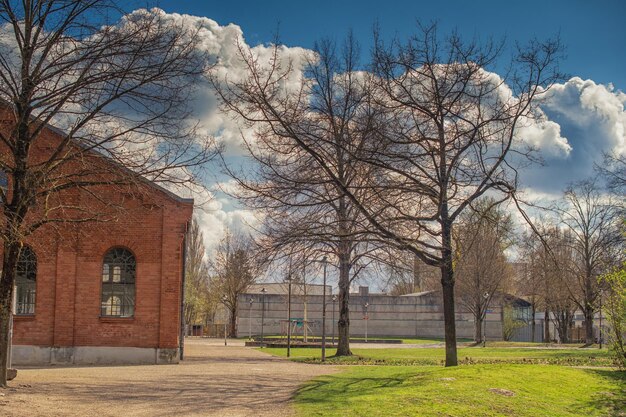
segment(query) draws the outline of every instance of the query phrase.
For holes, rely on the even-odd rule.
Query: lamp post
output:
[[[254,300],[252,297],[250,297],[249,302],[249,339],[251,342],[252,338],[252,331],[251,329],[252,315],[251,311]]]
[[[602,294],[602,290],[600,290],[599,297],[599,338],[598,336],[599,349],[602,349]]]
[[[327,269],[327,258],[325,255],[322,260],[323,266],[323,289],[322,312],[322,357],[321,359],[323,363],[326,358],[326,298],[326,291]]]
[[[287,357],[290,357],[291,341],[291,297],[292,283],[291,270],[291,266],[290,264],[289,275],[287,279],[288,283],[288,318],[287,341]]]
[[[486,332],[487,314],[488,304],[486,304],[485,307],[485,309],[483,321],[483,347],[486,347]],[[489,296],[489,294],[490,293],[486,292],[483,294],[483,298],[486,300],[488,300]]]
[[[264,326],[265,306],[265,295],[267,291],[267,290],[264,286],[261,290],[262,298],[262,320],[261,339],[261,343],[263,346],[264,342]]]
[[[227,300],[227,296],[225,295],[223,295],[222,300],[223,303],[225,308],[225,314],[226,316],[224,322],[224,345],[227,346],[227,325],[229,317],[227,305],[226,304]]]
[[[335,333],[335,304],[337,300],[337,296],[333,294],[332,299],[333,304],[332,317],[332,344],[334,347]]]
[[[364,316],[365,322],[365,343],[369,342],[368,341],[368,320],[369,322],[368,311],[369,303],[366,302],[364,305],[365,311],[365,318]]]

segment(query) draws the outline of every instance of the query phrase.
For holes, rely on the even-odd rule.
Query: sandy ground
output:
[[[301,364],[274,357],[243,346],[243,342],[231,341],[228,347],[223,347],[223,341],[210,341],[205,339],[186,341],[186,360],[178,365],[83,367],[53,367],[42,369],[22,369],[8,390],[0,390],[0,416],[99,416],[233,416],[291,416],[292,412],[289,400],[301,384],[316,376],[338,371],[335,367]]]

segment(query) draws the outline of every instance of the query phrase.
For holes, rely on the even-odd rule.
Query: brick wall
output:
[[[55,196],[53,203],[61,202],[67,205],[77,205],[100,217],[100,222],[48,224],[27,238],[27,242],[35,251],[38,261],[35,314],[31,316],[16,316],[14,322],[14,344],[57,347],[94,346],[157,348],[177,348],[179,336],[183,236],[192,214],[193,203],[178,199],[144,181],[137,181],[131,185],[101,186],[87,190],[74,189]],[[108,250],[116,246],[126,247],[136,256],[135,312],[132,318],[100,318],[102,267],[103,257]],[[101,177],[120,175],[119,168],[106,166],[107,161],[100,157],[86,158],[63,166],[63,173],[81,170],[87,165],[100,167],[95,174]],[[44,130],[33,148],[31,158],[35,162],[44,158],[61,138],[55,131]],[[30,214],[31,220],[42,215],[42,207],[35,207]],[[84,214],[65,209],[63,216],[78,217]]]

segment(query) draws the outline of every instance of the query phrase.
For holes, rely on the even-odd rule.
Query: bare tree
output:
[[[598,278],[615,266],[619,264],[620,255],[623,251],[624,237],[621,232],[620,227],[623,212],[615,198],[609,195],[603,195],[600,191],[596,181],[583,181],[567,188],[564,194],[564,202],[555,209],[559,216],[561,224],[567,232],[567,241],[575,255],[576,261],[571,263],[571,278],[564,281],[570,293],[572,300],[583,313],[585,321],[585,343],[590,344],[594,343],[593,326],[594,313],[598,310],[598,300],[601,290]]]
[[[438,269],[424,263],[412,253],[387,248],[388,255],[382,265],[382,273],[386,275],[385,287],[387,292],[391,295],[402,295],[438,289]]]
[[[262,271],[262,264],[258,262],[255,256],[254,243],[250,236],[240,232],[227,231],[225,235],[214,252],[211,263],[211,267],[213,274],[211,288],[219,298],[228,311],[230,323],[229,337],[237,337],[237,323],[238,307],[237,302],[239,295],[244,294],[250,285],[256,282]]]
[[[517,130],[533,116],[535,102],[559,76],[555,63],[560,50],[559,42],[531,43],[528,48],[518,48],[514,69],[504,79],[485,70],[502,54],[499,45],[488,44],[482,47],[475,42],[465,44],[455,33],[443,41],[438,40],[433,26],[424,28],[422,32],[405,43],[395,42],[387,47],[377,40],[372,68],[375,75],[354,72],[355,66],[344,68],[343,79],[356,80],[358,75],[367,82],[363,99],[356,102],[328,100],[337,97],[329,87],[337,85],[320,83],[315,77],[305,77],[296,91],[282,88],[294,78],[294,67],[282,65],[276,53],[266,67],[260,64],[257,57],[245,50],[241,54],[249,72],[243,81],[231,83],[222,95],[227,106],[261,130],[256,136],[262,136],[266,132],[276,136],[286,146],[305,151],[329,185],[335,188],[342,207],[349,203],[367,220],[369,234],[414,254],[427,264],[441,268],[446,340],[446,366],[457,365],[454,295],[452,229],[462,212],[477,199],[489,192],[500,193],[503,199],[513,195],[517,188],[514,155],[520,159],[526,156]],[[360,180],[355,184],[347,181],[344,163],[337,164],[332,152],[344,155],[341,161],[349,160]],[[350,118],[350,124],[338,123],[342,109],[359,116]],[[353,125],[363,141],[345,140],[353,136],[345,129]],[[327,115],[333,116],[320,126],[316,122]],[[348,277],[347,262],[339,276]],[[324,78],[332,82],[340,74]],[[339,236],[351,234],[347,228]],[[321,70],[331,75],[323,64]]]
[[[113,0],[1,0],[0,5],[1,36],[0,47],[0,112],[3,121],[0,131],[0,169],[8,178],[8,186],[0,191],[2,210],[3,267],[0,282],[0,386],[6,386],[8,326],[17,260],[24,240],[44,225],[72,222],[111,220],[117,207],[98,194],[102,186],[118,185],[126,193],[137,193],[144,176],[154,181],[182,184],[193,180],[198,168],[211,157],[212,145],[209,139],[197,134],[189,123],[183,122],[189,114],[189,95],[192,82],[205,72],[206,61],[196,48],[196,33],[164,19],[161,11],[137,11],[115,23],[106,18],[123,13]],[[51,124],[62,129],[56,140],[37,141]],[[80,205],[77,193],[98,202],[98,211]]]
[[[203,234],[196,218],[194,218],[188,231],[186,238],[185,283],[184,306],[184,317],[185,325],[188,326],[201,322],[206,322],[206,316],[213,317],[217,304],[216,296],[211,292],[208,265],[205,259],[206,253],[203,241]]]
[[[454,234],[455,258],[455,272],[458,289],[457,298],[462,305],[473,314],[475,327],[474,340],[478,343],[483,341],[482,329],[487,310],[493,299],[502,296],[503,291],[507,290],[511,283],[512,270],[504,252],[513,245],[513,225],[511,216],[506,214],[503,210],[493,205],[494,201],[490,199],[478,200],[474,210],[464,213],[461,217],[459,226]]]
[[[560,50],[559,41],[533,42],[526,48],[518,47],[511,71],[503,78],[486,70],[502,55],[501,45],[491,43],[463,42],[456,32],[440,41],[434,25],[421,28],[420,33],[403,43],[396,41],[387,46],[377,39],[374,53],[375,95],[383,116],[377,127],[381,135],[370,143],[368,158],[362,161],[377,170],[370,176],[368,201],[364,201],[347,189],[347,193],[378,234],[399,247],[411,252],[425,263],[441,269],[446,347],[446,366],[457,365],[454,293],[453,242],[453,229],[463,212],[478,199],[489,193],[497,196],[496,203],[515,195],[518,183],[517,172],[514,167],[530,155],[520,136],[520,130],[535,114],[535,106],[543,93],[560,77],[555,64]]]
[[[607,181],[607,185],[609,190],[619,195],[621,192],[621,196],[626,190],[626,155],[615,152],[610,152],[605,155],[602,165],[597,166],[597,170]]]
[[[358,45],[349,35],[341,48],[331,41],[320,41],[314,46],[315,57],[306,56],[307,65],[303,78],[292,81],[297,73],[290,62],[284,63],[277,45],[269,63],[262,63],[250,52],[240,45],[240,57],[249,69],[247,78],[235,82],[214,77],[214,84],[220,93],[225,108],[243,119],[255,129],[254,139],[246,141],[248,153],[254,161],[255,172],[246,176],[229,170],[240,186],[235,194],[240,200],[264,215],[264,246],[269,250],[291,256],[297,251],[307,252],[308,262],[327,256],[330,263],[337,265],[339,270],[338,356],[351,354],[349,343],[349,287],[376,249],[376,242],[368,242],[361,214],[342,189],[351,188],[362,199],[367,190],[359,185],[365,181],[367,167],[357,163],[354,157],[363,147],[371,117],[367,111],[368,89],[367,80],[355,73],[358,63]]]

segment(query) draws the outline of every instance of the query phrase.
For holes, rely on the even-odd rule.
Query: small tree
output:
[[[601,284],[606,287],[606,297],[603,306],[604,311],[606,311],[610,344],[610,348],[615,360],[615,363],[622,368],[626,368],[626,344],[624,338],[626,334],[626,263],[624,263],[621,268],[602,276],[600,280]]]
[[[564,202],[556,208],[562,226],[567,232],[564,243],[570,246],[571,255],[575,257],[569,264],[569,275],[563,282],[570,293],[570,298],[583,313],[585,321],[585,343],[590,344],[594,343],[593,325],[594,315],[598,308],[598,300],[600,293],[600,289],[598,277],[612,267],[623,247],[624,239],[619,227],[622,219],[622,210],[618,201],[611,196],[602,194],[596,181],[583,181],[567,188],[564,194]]]
[[[473,210],[464,214],[461,219],[455,235],[455,270],[458,289],[458,301],[473,314],[475,326],[474,339],[477,343],[483,341],[483,321],[486,316],[487,309],[493,298],[507,289],[510,283],[512,272],[504,251],[512,245],[513,241],[512,230],[513,224],[510,216],[496,206],[493,199],[484,199],[478,201]]]
[[[186,326],[193,325],[200,321],[204,322],[207,315],[212,317],[212,310],[215,311],[215,303],[210,293],[210,287],[208,267],[205,259],[206,253],[203,241],[203,235],[198,222],[196,218],[194,218],[187,233],[186,240],[185,283],[184,306],[184,321]]]
[[[215,296],[222,302],[228,311],[230,323],[229,335],[234,338],[237,334],[238,297],[242,294],[254,283],[261,272],[261,265],[255,256],[253,242],[251,237],[241,232],[234,233],[228,230],[214,252],[211,267],[213,274],[211,289],[215,292]]]

